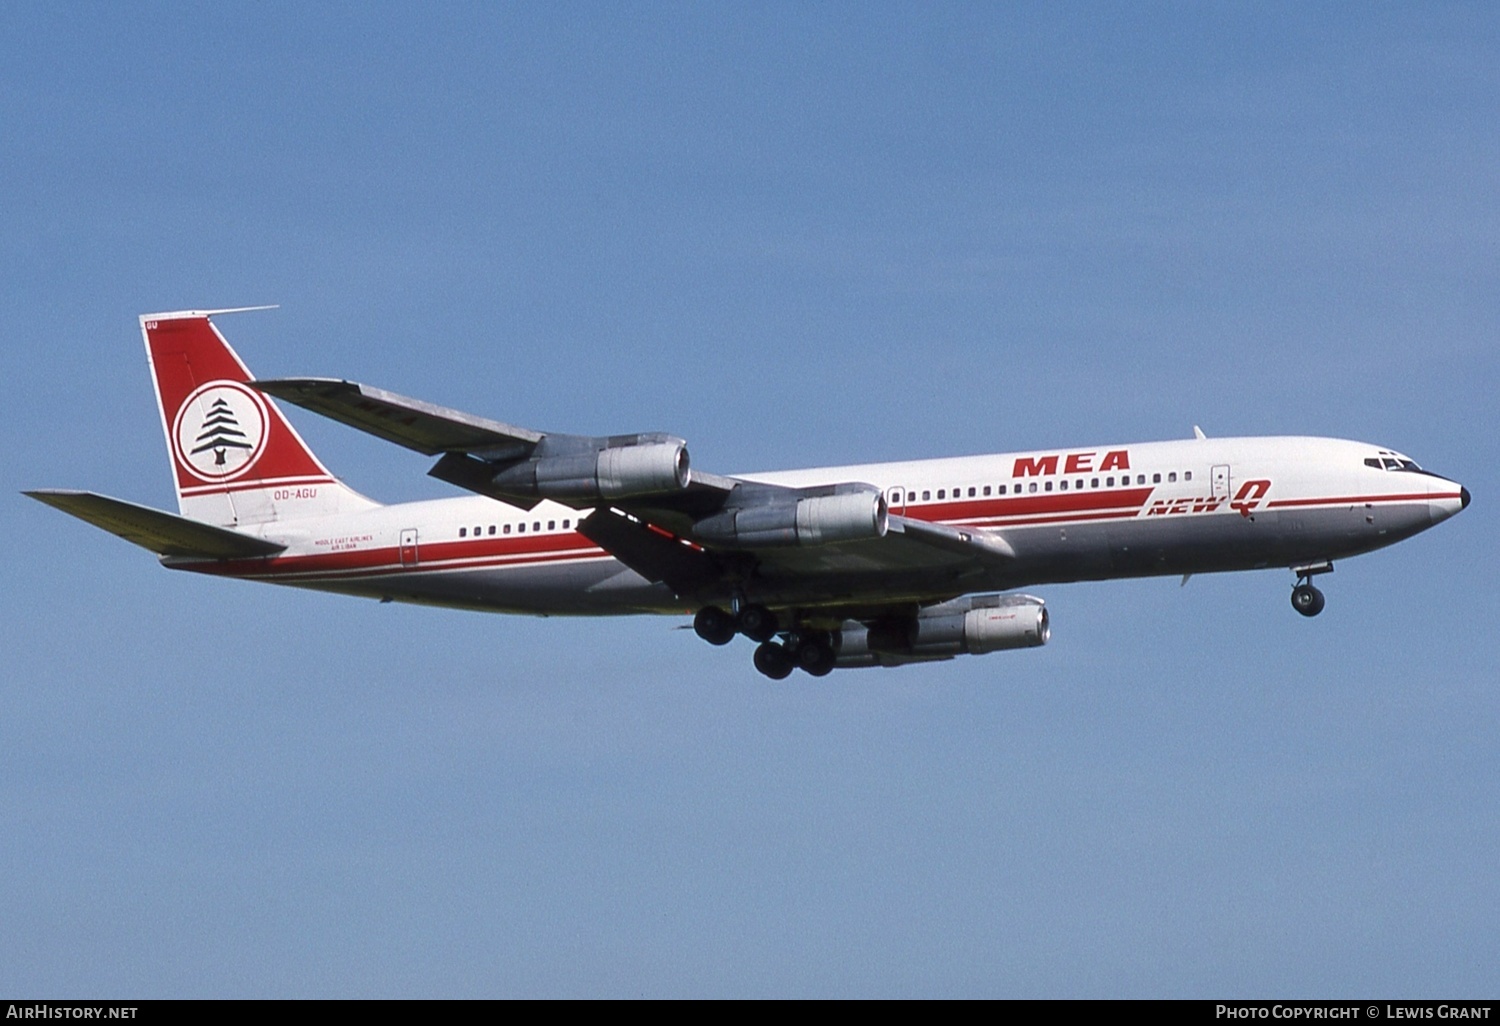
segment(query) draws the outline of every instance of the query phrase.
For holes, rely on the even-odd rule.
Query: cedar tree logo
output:
[[[237,382],[217,381],[201,386],[189,395],[178,411],[171,435],[178,464],[198,479],[213,482],[233,480],[249,472],[264,450],[269,420],[264,400],[253,390]]]

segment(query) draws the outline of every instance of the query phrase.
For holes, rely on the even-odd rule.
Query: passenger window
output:
[[[1168,475],[1168,482],[1171,483],[1176,482],[1177,478],[1176,472],[1170,472]]]
[[[458,532],[460,538],[463,538],[467,536],[467,528],[461,527]]]
[[[992,493],[991,488],[992,487],[987,485],[983,487],[983,496],[989,497]]]
[[[922,490],[922,501],[929,501],[931,497],[929,490]]]
[[[497,533],[497,529],[495,525],[489,525],[488,530],[488,535],[493,536]]]
[[[556,521],[548,521],[548,530],[552,531],[556,529]]]
[[[1115,478],[1111,476],[1107,478],[1106,483],[1107,487],[1113,488],[1115,485]]]
[[[509,535],[512,531],[512,525],[506,523],[503,527],[503,534]]]
[[[1014,487],[1014,494],[1022,494],[1022,484],[1017,482]],[[1035,489],[1033,486],[1033,492]]]
[[[1053,490],[1053,482],[1049,480],[1045,483],[1044,487],[1045,491],[1050,492]]]
[[[1153,476],[1153,483],[1158,484],[1162,482],[1162,475],[1159,473],[1155,473]]]
[[[1036,493],[1038,489],[1037,483],[1032,481],[1029,485],[1029,492]],[[1021,485],[1017,485],[1018,489]]]
[[[478,537],[482,535],[482,526],[476,526],[473,531],[474,536]]]
[[[1075,489],[1083,490],[1084,484],[1083,479],[1077,479],[1075,482]]]
[[[526,529],[526,525],[523,522],[517,525],[517,529],[518,533],[525,533]]]
[[[570,527],[570,520],[565,518],[562,522],[562,526],[564,530],[568,530]]]
[[[1183,477],[1184,475],[1184,481],[1192,481],[1192,471],[1185,471]]]
[[[1060,482],[1060,490],[1067,490],[1069,485],[1068,481],[1065,479]]]
[[[1100,484],[1100,478],[1092,478],[1090,482],[1090,488],[1098,488]]]
[[[532,527],[533,532],[537,532],[541,530],[541,526],[540,522],[533,522]]]
[[[976,497],[976,487],[969,487],[968,492],[968,497]],[[988,490],[986,487],[986,494],[988,494]]]
[[[1142,475],[1137,475],[1137,484],[1142,485],[1146,484],[1146,478],[1144,474],[1140,474]]]

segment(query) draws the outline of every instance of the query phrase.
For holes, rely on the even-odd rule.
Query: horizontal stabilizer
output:
[[[525,457],[543,437],[541,433],[456,411],[361,384],[336,379],[304,378],[254,381],[252,387],[283,400],[429,456],[450,452],[472,452],[492,459],[503,454],[511,458]]]
[[[209,559],[249,558],[273,555],[286,549],[283,545],[140,505],[85,491],[65,490],[33,490],[25,494],[159,555]]]

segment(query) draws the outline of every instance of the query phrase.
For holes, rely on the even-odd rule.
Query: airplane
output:
[[[532,615],[692,614],[695,633],[716,646],[742,635],[755,643],[754,667],[777,681],[799,669],[820,677],[837,668],[904,665],[1044,645],[1051,635],[1046,602],[1020,589],[1067,582],[1288,567],[1295,576],[1291,605],[1308,618],[1324,609],[1325,596],[1312,582],[1340,559],[1376,550],[1424,531],[1469,506],[1470,491],[1394,450],[1355,441],[1308,437],[1208,438],[1195,426],[1193,439],[722,476],[692,468],[685,440],[659,432],[596,437],[529,430],[337,378],[254,379],[212,319],[251,308],[146,314],[139,317],[178,493],[178,515],[86,491],[50,489],[24,493],[155,553],[168,568],[394,601]],[[438,460],[428,473],[473,495],[384,506],[350,489],[316,458],[277,406],[278,398]]]

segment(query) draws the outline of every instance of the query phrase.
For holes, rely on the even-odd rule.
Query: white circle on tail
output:
[[[179,407],[171,435],[177,462],[185,471],[202,480],[213,482],[233,480],[247,473],[263,453],[267,440],[269,419],[263,397],[241,383],[223,380],[208,383],[194,390]]]

